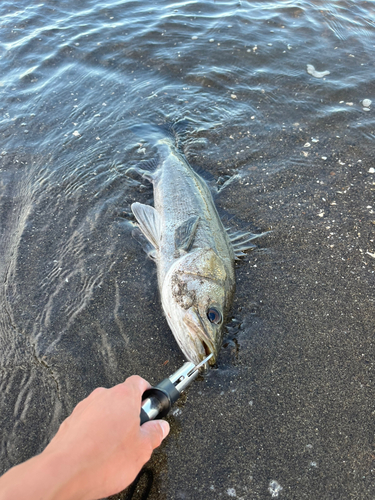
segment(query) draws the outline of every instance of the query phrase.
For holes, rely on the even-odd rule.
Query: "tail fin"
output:
[[[149,144],[154,145],[160,140],[164,141],[168,140],[178,149],[180,149],[180,145],[191,131],[196,128],[198,124],[193,119],[184,117],[175,122],[167,122],[160,124],[154,124],[144,123],[133,125],[130,129],[137,137],[137,139],[148,142]]]

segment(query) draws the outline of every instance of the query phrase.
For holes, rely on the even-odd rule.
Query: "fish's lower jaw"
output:
[[[194,350],[194,355],[189,358],[197,364],[204,360],[208,355],[213,354],[209,361],[209,365],[215,365],[217,357],[217,350],[215,346],[214,340],[211,339],[204,330],[202,323],[199,319],[198,315],[193,315],[185,315],[184,320],[185,328],[187,328],[187,333],[189,337],[190,350]]]
[[[205,353],[202,359],[202,360],[208,356],[208,355],[212,354],[212,356],[208,362],[208,364],[212,366],[216,364],[217,355],[216,350],[213,349],[206,344],[206,342],[202,341],[202,343]]]
[[[199,362],[203,361],[206,357],[212,354],[212,356],[208,362],[208,364],[212,366],[216,364],[217,355],[217,351],[216,350],[212,344],[199,336],[198,337],[195,343],[197,347],[197,351]]]
[[[190,331],[188,332],[189,338],[189,343],[180,343],[180,347],[183,352],[188,359],[196,365],[202,362],[206,357],[212,353],[213,355],[210,359],[204,366],[216,364],[217,353],[215,349],[207,343],[200,338],[196,333]]]
[[[201,370],[203,371],[208,368],[208,366],[216,366],[217,354],[215,351],[208,350],[210,349],[206,346],[202,345],[195,353],[191,360],[196,364],[196,365],[200,363],[205,359],[211,354],[212,354],[211,358],[203,365]]]
[[[217,360],[218,350],[216,349],[214,341],[206,334],[203,331],[199,330],[196,332],[197,340],[200,345],[200,350],[201,361],[207,357],[208,355],[213,354],[209,361],[209,365],[215,365]]]

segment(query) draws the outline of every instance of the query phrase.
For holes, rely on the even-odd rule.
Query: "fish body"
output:
[[[249,242],[256,236],[249,233],[234,233],[230,235],[224,227],[216,209],[211,193],[205,181],[191,167],[185,158],[169,139],[158,140],[159,161],[152,171],[139,171],[153,183],[155,207],[134,203],[131,207],[141,231],[152,246],[150,254],[157,264],[158,282],[162,304],[168,323],[182,351],[189,360],[197,364],[209,354],[214,353],[209,364],[215,364],[222,341],[224,322],[231,305],[235,289],[234,260],[245,249],[255,246]]]

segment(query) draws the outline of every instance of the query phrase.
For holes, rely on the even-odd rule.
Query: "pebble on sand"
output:
[[[368,108],[369,108],[372,102],[370,99],[364,99],[362,102],[363,107]]]
[[[276,498],[278,497],[281,490],[283,490],[283,487],[275,480],[271,480],[269,484],[269,486],[268,490],[271,495],[272,498]]]

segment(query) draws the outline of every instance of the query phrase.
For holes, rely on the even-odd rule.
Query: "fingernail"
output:
[[[163,440],[169,433],[170,429],[169,423],[163,420],[159,420],[159,423],[162,429],[163,436]]]

